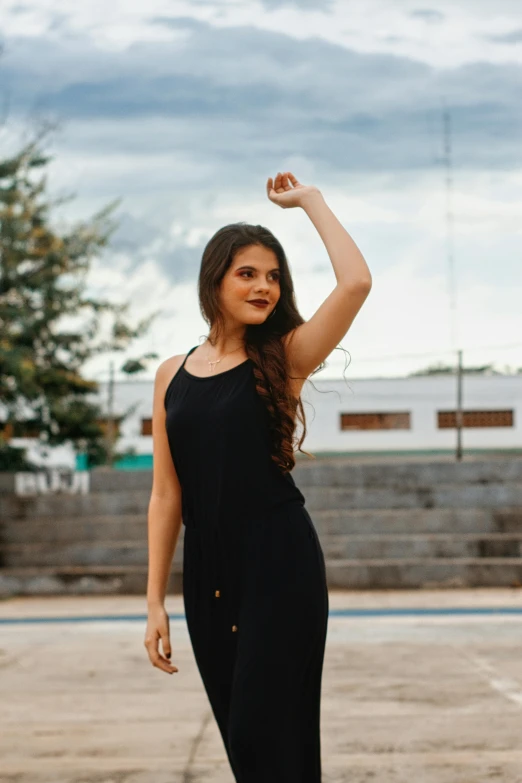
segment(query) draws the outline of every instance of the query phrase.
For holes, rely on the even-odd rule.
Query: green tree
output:
[[[80,443],[88,450],[90,466],[107,461],[107,448],[99,422],[102,417],[100,407],[87,399],[88,394],[98,390],[98,384],[81,376],[82,367],[93,355],[125,350],[133,340],[144,335],[157,311],[132,326],[126,318],[129,304],[116,303],[90,296],[87,291],[87,278],[93,258],[99,256],[117,225],[112,215],[120,200],[114,201],[90,218],[62,231],[54,230],[49,219],[53,206],[62,203],[64,199],[52,201],[46,196],[47,175],[35,176],[53,159],[42,152],[40,136],[26,144],[15,156],[0,161],[0,401],[2,405],[3,433],[0,437],[0,470],[8,463],[18,468],[22,464],[7,443],[7,437],[26,434],[28,429],[38,433],[41,440],[51,446],[70,441],[77,447]],[[128,359],[121,370],[131,373],[144,369],[146,360],[157,356],[149,353],[134,359]],[[106,337],[100,337],[105,322]]]

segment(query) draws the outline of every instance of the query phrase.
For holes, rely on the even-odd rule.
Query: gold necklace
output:
[[[218,359],[213,361],[207,360],[208,363],[210,368],[210,369],[211,374],[214,370],[214,366],[218,363],[224,358],[234,352],[241,349],[244,346],[239,346],[239,347],[229,352]]]

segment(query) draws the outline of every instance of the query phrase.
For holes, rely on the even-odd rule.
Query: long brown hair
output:
[[[257,391],[269,413],[272,458],[282,472],[290,472],[295,465],[294,442],[298,450],[314,459],[314,455],[300,448],[307,433],[303,404],[300,396],[298,401],[289,391],[289,374],[282,337],[304,321],[296,306],[293,283],[285,253],[282,246],[270,230],[262,226],[239,222],[223,226],[213,235],[204,248],[198,283],[198,292],[200,308],[203,317],[217,336],[224,327],[224,318],[219,305],[219,287],[238,250],[251,245],[261,245],[274,252],[279,264],[280,296],[274,312],[261,324],[247,325],[245,333],[245,350],[253,365]],[[298,440],[294,437],[297,423],[296,414],[303,427],[302,435]],[[312,375],[327,365],[323,361]]]

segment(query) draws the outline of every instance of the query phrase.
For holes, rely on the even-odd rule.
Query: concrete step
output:
[[[63,566],[116,565],[120,566],[133,565],[147,565],[148,559],[148,549],[147,542],[107,542],[102,540],[95,542],[79,542],[60,544],[49,542],[7,544],[0,547],[0,562],[4,567]],[[174,563],[181,563],[183,558],[183,542],[179,539],[174,555]]]
[[[470,534],[432,533],[404,534],[341,534],[319,535],[325,558],[332,560],[348,558],[352,559],[457,558],[485,558],[489,557],[508,558],[522,557],[522,533]],[[96,541],[67,543],[46,542],[5,544],[0,548],[0,561],[7,567],[70,565],[86,566],[91,565],[146,565],[148,561],[148,547],[146,541],[109,542],[100,540]],[[180,536],[174,555],[174,563],[182,565],[183,557],[183,542]]]
[[[462,485],[444,484],[415,488],[400,486],[382,488],[376,487],[369,490],[364,488],[334,487],[309,487],[305,494],[306,504],[311,513],[320,510],[378,508],[386,509],[409,508],[425,509],[430,508],[460,508],[479,507],[492,508],[500,506],[522,507],[522,483],[494,483],[487,485]]]
[[[455,558],[485,558],[489,557],[504,558],[522,558],[522,534],[461,534],[434,533],[430,534],[409,534],[403,535],[387,534],[367,535],[347,534],[324,536],[321,541],[324,554],[326,559],[381,559],[410,558],[414,559]]]
[[[8,568],[0,570],[0,595],[90,594],[141,594],[146,601],[147,577],[147,566],[52,566],[33,568]],[[168,582],[167,593],[178,593],[182,592],[182,572],[173,565]]]
[[[7,544],[12,544],[28,542],[35,543],[52,543],[58,545],[77,542],[122,541],[141,543],[147,539],[147,514],[122,514],[111,516],[91,516],[70,518],[58,517],[50,517],[18,519],[6,521],[0,525],[0,540]]]
[[[420,462],[414,459],[402,462],[380,462],[376,459],[370,463],[362,463],[346,458],[320,459],[316,461],[306,459],[296,465],[292,473],[293,478],[300,487],[306,490],[314,486],[325,486],[379,488],[401,486],[407,488],[414,488],[439,484],[471,485],[505,482],[522,482],[522,458],[509,457],[504,459],[466,462]]]
[[[363,487],[347,487],[310,486],[303,492],[307,507],[311,512],[340,509],[398,509],[469,508],[522,507],[522,482],[499,482],[485,485],[479,484],[441,484],[412,488],[405,485],[390,487],[376,487],[370,490]],[[55,496],[18,497],[10,495],[0,496],[0,519],[63,518],[140,515],[147,516],[149,500],[149,495],[141,490],[129,490],[110,493],[92,493],[85,495],[61,495],[59,505]]]
[[[310,515],[320,536],[339,534],[379,534],[452,533],[522,533],[522,507],[506,507],[480,508],[386,509],[334,509],[326,510],[320,509],[312,510]]]
[[[135,489],[144,491],[150,494],[152,487],[152,469],[134,470],[124,470],[99,467],[89,471],[89,485],[92,492],[106,492],[111,493],[115,491],[121,491],[131,487]],[[16,481],[14,473],[0,472],[0,494],[14,493]]]
[[[500,507],[496,508],[377,509],[315,510],[311,514],[315,527],[321,536],[344,534],[407,534],[430,533],[478,534],[493,533],[522,533],[522,507]],[[145,514],[121,514],[112,516],[105,515],[68,518],[47,517],[6,520],[0,524],[0,541],[5,545],[21,543],[50,543],[57,546],[75,543],[96,543],[123,542],[141,545],[147,540],[147,518]],[[180,542],[185,530],[183,524],[180,534]]]
[[[393,560],[389,559],[355,560],[351,559],[339,560],[326,560],[326,573],[329,588],[358,589],[444,588],[465,587],[522,587],[522,558],[436,558],[432,559],[398,558]]]
[[[328,588],[363,589],[436,588],[504,586],[522,587],[522,558],[459,558],[418,560],[409,558],[401,559],[391,560],[373,559],[364,561],[351,559],[326,561]],[[101,593],[114,594],[139,594],[146,598],[147,567],[138,566],[107,566],[20,568],[0,569],[0,595],[91,594]],[[182,593],[182,575],[180,569],[173,565],[166,593]]]
[[[415,457],[397,461],[382,459],[375,455],[370,462],[342,456],[312,460],[306,457],[299,458],[292,474],[297,484],[304,487],[330,485],[345,486],[385,487],[399,484],[411,487],[435,483],[482,483],[504,481],[522,481],[522,458],[511,455],[506,457],[488,458],[458,462],[451,460],[420,461]],[[112,493],[126,490],[131,487],[149,494],[152,486],[152,473],[151,469],[127,471],[97,468],[90,471],[90,487],[93,492]],[[2,473],[0,477],[0,494],[13,492],[15,483],[14,474]]]
[[[129,488],[112,492],[93,492],[83,495],[71,495],[64,493],[59,496],[53,495],[20,496],[10,495],[0,495],[0,519],[22,519],[44,517],[67,518],[138,514],[147,515],[150,494],[142,489],[135,489],[130,475],[129,480]]]
[[[324,459],[312,460],[305,458],[297,463],[292,474],[299,486],[325,485],[379,487],[398,485],[414,487],[434,483],[477,483],[507,481],[522,482],[522,459],[510,456],[503,458],[465,462],[446,461],[420,462],[414,458],[396,463],[388,461],[379,462],[377,457],[370,463],[358,462],[349,457],[335,457]],[[111,492],[124,489],[131,484],[135,488],[150,490],[152,483],[152,474],[151,470],[135,471],[114,471],[103,469],[91,470],[91,489],[96,492]]]

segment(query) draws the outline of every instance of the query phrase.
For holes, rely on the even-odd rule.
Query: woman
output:
[[[221,227],[205,246],[199,277],[200,310],[210,327],[207,341],[163,362],[156,373],[153,408],[153,483],[148,516],[149,566],[147,592],[148,616],[145,643],[151,663],[169,674],[178,671],[171,659],[169,620],[164,603],[170,569],[180,529],[184,523],[183,593],[187,625],[195,657],[237,783],[319,783],[321,779],[320,692],[329,607],[324,558],[315,527],[305,507],[305,498],[292,479],[296,410],[305,425],[300,391],[306,378],[318,369],[348,330],[371,289],[371,274],[358,248],[326,204],[318,187],[302,185],[289,171],[267,180],[267,198],[283,208],[302,207],[325,243],[338,284],[306,323],[295,307],[293,285],[285,253],[273,234],[262,226],[239,223]]]

